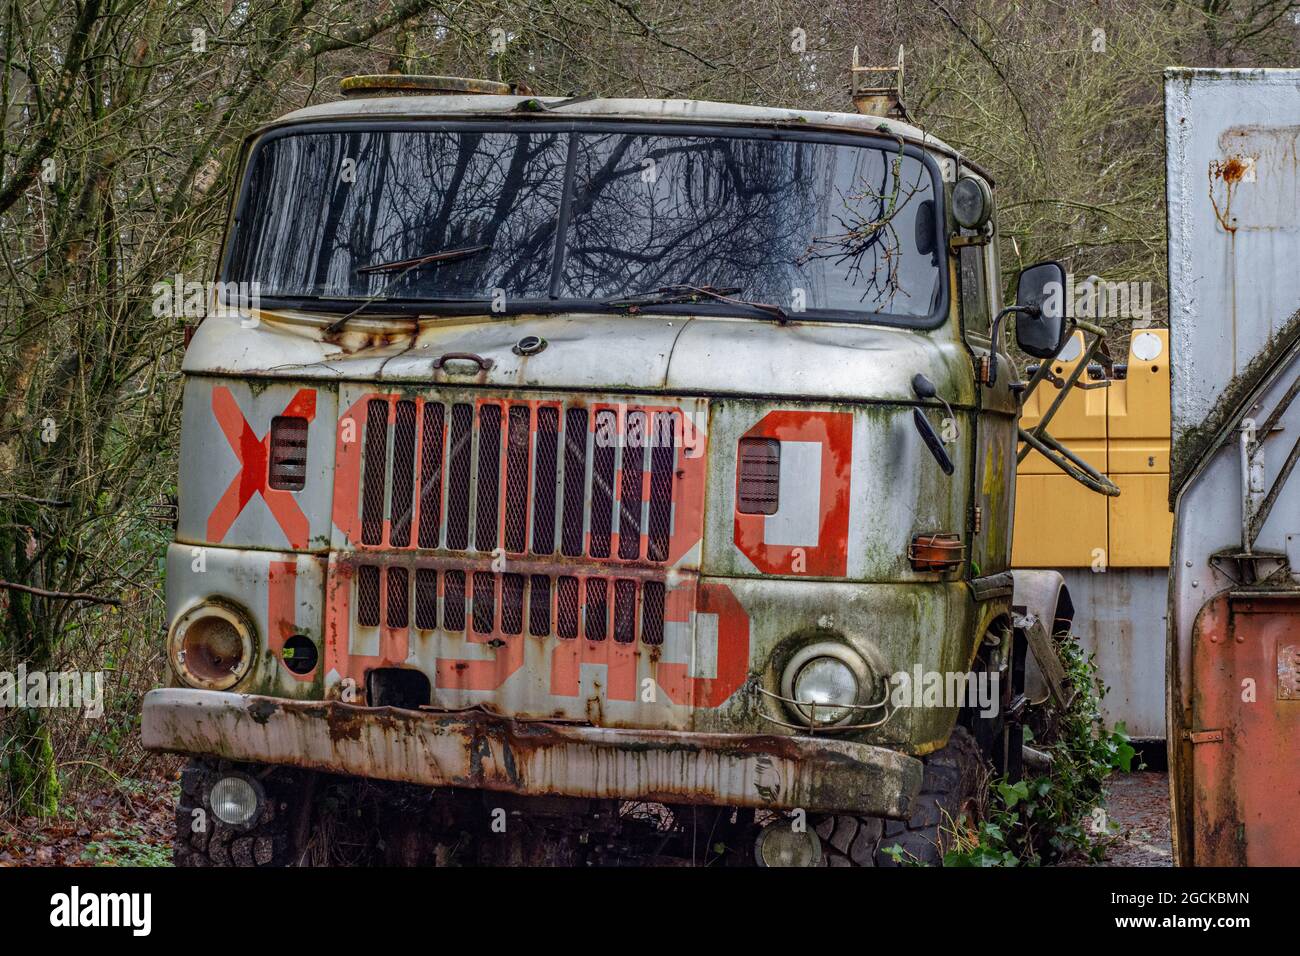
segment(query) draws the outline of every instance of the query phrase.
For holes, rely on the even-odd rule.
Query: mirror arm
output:
[[[1091,323],[1075,322],[1078,326],[1094,336],[1092,341],[1065,381],[1053,402],[1035,425],[1027,431],[1036,439],[1047,439],[1046,429],[1074,386],[1105,342],[1104,329]],[[1032,449],[1027,439],[1020,449],[1017,458],[1017,463],[1022,462]],[[1035,375],[1031,384],[1036,385],[1051,362],[1045,360]],[[1021,402],[1022,406],[1032,392],[1032,389],[1026,391]]]
[[[1022,313],[1033,316],[1039,314],[1041,310],[1037,307],[1012,305],[1001,309],[995,317],[991,328],[989,357],[990,361],[988,378],[984,384],[991,386],[995,384],[997,379],[998,355],[1002,332],[1002,323],[1006,316],[1013,313]]]

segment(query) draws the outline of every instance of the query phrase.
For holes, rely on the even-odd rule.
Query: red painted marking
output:
[[[268,579],[268,648],[279,658],[287,638],[297,633],[296,620],[297,561],[272,561],[269,566]],[[311,682],[314,678],[315,670],[306,674],[299,674],[285,668],[292,678],[301,682]]]
[[[356,626],[351,611],[351,599],[357,567],[349,563],[336,562],[332,561],[332,565],[327,578],[327,608],[325,646],[326,672],[336,671],[341,678],[353,678],[359,696],[364,687],[366,671],[381,667],[404,666],[409,656],[409,630],[390,628],[386,625],[386,605],[387,574],[381,568],[380,583],[380,607],[381,611],[379,653],[375,655],[352,654],[350,650],[350,629]]]
[[[656,681],[673,702],[696,708],[716,708],[726,702],[745,682],[748,672],[750,648],[750,621],[744,608],[725,584],[709,582],[692,589],[682,588],[671,590],[667,593],[665,613],[667,621],[689,621],[692,590],[698,628],[698,615],[717,615],[717,672],[713,678],[688,677],[688,664],[661,661],[657,664]]]
[[[464,640],[471,643],[484,644],[496,642],[492,657],[485,659],[465,659],[443,656],[440,649],[450,640],[445,634],[441,637],[439,654],[436,665],[435,687],[474,691],[495,691],[523,666],[525,655],[525,634],[508,635],[501,631],[503,590],[499,575],[494,597],[493,633],[481,634],[474,630],[473,597],[473,571],[466,569],[465,580],[466,615]],[[439,574],[439,588],[441,593],[445,580],[445,574]]]
[[[336,432],[335,467],[335,481],[333,509],[333,521],[349,544],[360,547],[359,485],[366,403],[376,395],[368,394],[362,396],[341,414]]]
[[[764,573],[775,574],[799,573],[816,576],[837,577],[846,575],[851,476],[852,436],[852,414],[844,412],[810,412],[780,410],[769,413],[743,436],[790,441],[820,443],[823,448],[820,477],[820,514],[817,544],[803,547],[767,544],[764,540],[766,515],[735,513],[734,540],[737,547]],[[781,501],[800,493],[797,487],[781,487]],[[796,549],[803,552],[803,571],[796,571]]]
[[[218,543],[223,541],[231,526],[255,494],[261,495],[292,548],[306,548],[309,537],[309,522],[291,492],[269,488],[268,484],[271,430],[259,438],[248,423],[229,389],[218,385],[212,392],[213,413],[241,465],[241,469],[216,504],[207,522],[207,540]],[[315,417],[316,393],[314,389],[300,389],[284,410],[281,415],[303,417],[309,422]]]
[[[637,643],[618,643],[610,639],[595,643],[581,636],[575,639],[554,639],[551,672],[551,694],[558,696],[577,697],[580,692],[581,664],[600,665],[606,667],[605,686],[605,697],[610,700],[631,701],[635,699],[637,686]]]

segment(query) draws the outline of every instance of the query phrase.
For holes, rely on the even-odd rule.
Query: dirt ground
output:
[[[46,820],[28,818],[13,822],[0,821],[0,866],[171,866],[171,839],[175,826],[175,806],[179,788],[177,772],[166,761],[151,775],[112,779],[105,777],[101,786],[65,793],[65,801],[56,815]]]
[[[1139,771],[1127,774],[1115,774],[1106,785],[1107,796],[1106,809],[1108,821],[1118,826],[1114,841],[1107,849],[1105,862],[1100,866],[1172,867],[1168,781],[1167,774],[1162,772]]]

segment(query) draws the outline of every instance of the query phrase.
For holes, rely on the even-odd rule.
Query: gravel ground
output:
[[[1172,867],[1168,781],[1166,773],[1145,771],[1114,775],[1108,782],[1106,808],[1108,821],[1119,826],[1114,841],[1108,848],[1103,866]]]

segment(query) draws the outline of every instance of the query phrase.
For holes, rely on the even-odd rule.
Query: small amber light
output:
[[[916,534],[908,549],[908,557],[913,569],[920,571],[947,571],[956,570],[961,566],[964,554],[964,546],[959,535],[943,533]]]

